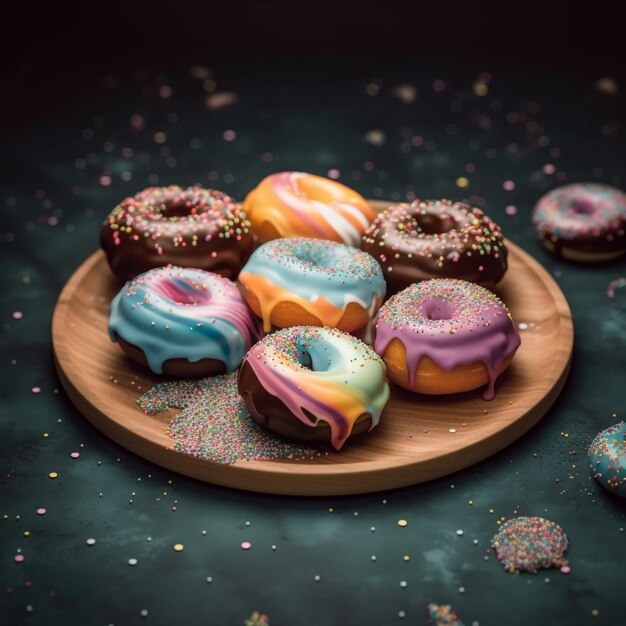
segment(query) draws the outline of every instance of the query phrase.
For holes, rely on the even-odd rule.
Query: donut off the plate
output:
[[[394,387],[379,425],[373,431],[348,441],[339,453],[332,452],[313,461],[250,461],[225,465],[188,456],[172,449],[166,430],[170,417],[165,413],[155,417],[147,415],[136,405],[138,395],[163,379],[132,363],[107,337],[108,305],[119,288],[102,252],[96,252],[78,268],[61,293],[54,313],[52,333],[56,364],[63,387],[82,414],[100,430],[126,448],[166,468],[215,484],[260,492],[297,495],[329,495],[367,493],[414,484],[452,473],[494,454],[520,437],[544,416],[563,388],[569,369],[573,344],[573,325],[567,301],[555,281],[531,256],[507,240],[509,269],[494,291],[507,305],[514,320],[527,326],[522,332],[522,344],[508,370],[498,379],[496,399],[485,403],[477,392],[437,397],[422,396]],[[371,202],[377,210],[390,205],[386,202]]]

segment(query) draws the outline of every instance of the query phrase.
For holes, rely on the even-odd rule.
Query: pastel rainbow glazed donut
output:
[[[183,188],[176,185],[166,187],[151,187],[123,200],[108,216],[101,227],[100,240],[113,273],[121,280],[128,280],[154,267],[172,265],[202,269],[220,274],[234,279],[252,251],[253,239],[250,224],[245,214],[229,196],[220,191],[204,189],[198,186]]]
[[[245,199],[243,208],[251,221],[254,233],[261,243],[283,237],[294,237],[299,236],[326,239],[358,247],[363,233],[375,216],[375,212],[363,197],[355,191],[340,183],[320,176],[301,172],[281,172],[266,177]]]
[[[361,248],[373,256],[381,265],[387,282],[388,294],[394,294],[414,283],[432,278],[453,278],[471,281],[491,289],[499,282],[507,269],[507,251],[500,228],[481,209],[459,202],[443,200],[416,200],[410,204],[404,203],[392,206],[379,213],[363,236]]]
[[[550,191],[539,200],[534,208],[532,219],[537,235],[545,247],[554,254],[568,260],[598,262],[614,259],[626,252],[626,194],[617,188],[608,185],[591,183],[578,183],[559,187]]]
[[[223,277],[203,270],[169,266],[151,270],[135,278],[124,286],[111,302],[108,329],[112,341],[117,341],[130,358],[150,368],[153,372],[185,377],[198,377],[231,372],[239,366],[244,355],[259,336],[258,324],[233,282]]]
[[[366,326],[381,304],[385,294],[385,283],[380,267],[372,257],[359,249],[335,242],[311,238],[285,238],[271,241],[257,248],[240,273],[239,280],[244,287],[243,295],[255,314],[262,318],[264,330],[268,333],[273,325],[281,328],[302,325],[335,327],[345,331],[354,331]]]
[[[626,424],[622,421],[597,434],[588,450],[588,455],[592,474],[605,489],[618,496],[626,499]]]
[[[507,368],[520,343],[520,336],[513,324],[509,311],[496,295],[481,286],[466,281],[451,279],[432,279],[411,286],[390,298],[381,308],[375,321],[374,332],[374,348],[387,365],[388,378],[400,386],[416,392],[432,395],[463,392],[487,385],[483,398],[490,401],[495,395],[495,380]]]
[[[282,435],[299,439],[329,441],[338,451],[350,436],[373,429],[378,423],[389,396],[389,388],[385,378],[385,365],[378,355],[368,346],[354,337],[335,329],[315,327],[290,327],[267,336],[252,347],[243,360],[239,373],[238,388],[253,418],[261,424]]]

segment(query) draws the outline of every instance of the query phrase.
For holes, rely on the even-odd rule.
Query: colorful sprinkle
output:
[[[154,415],[169,408],[179,408],[183,410],[170,421],[168,430],[174,449],[187,455],[220,463],[229,464],[241,461],[286,459],[295,460],[312,460],[321,454],[317,450],[278,438],[264,429],[251,418],[237,389],[237,371],[228,375],[192,381],[181,381],[159,384],[140,396],[136,403],[148,414]]]
[[[254,611],[249,618],[244,621],[244,626],[269,626],[269,619],[267,615],[262,614],[258,611]]]
[[[458,618],[456,613],[450,605],[439,605],[434,603],[430,603],[427,608],[429,616],[435,626],[463,626],[463,623]]]

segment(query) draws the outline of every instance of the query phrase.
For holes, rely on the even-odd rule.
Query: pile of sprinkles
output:
[[[498,559],[504,566],[505,570],[511,573],[515,573],[523,571],[535,573],[541,568],[561,568],[564,574],[569,572],[568,561],[564,557],[568,547],[568,538],[562,528],[555,523],[540,517],[518,517],[505,522],[492,540],[492,545]]]
[[[268,616],[261,613],[255,610],[244,622],[244,626],[269,626],[269,620]]]
[[[430,621],[436,626],[464,626],[450,605],[439,605],[435,603],[431,603],[427,606]]]
[[[251,418],[237,389],[237,371],[228,375],[202,379],[171,382],[158,384],[138,398],[137,403],[147,414],[154,415],[169,408],[179,408],[183,410],[170,421],[168,433],[173,440],[173,449],[193,457],[224,464],[232,464],[239,460],[312,460],[323,454],[318,450],[281,439],[262,428]]]

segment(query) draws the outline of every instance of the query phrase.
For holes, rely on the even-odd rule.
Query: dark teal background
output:
[[[234,91],[240,102],[215,112],[205,108],[202,81],[191,79],[188,68],[92,76],[75,94],[36,119],[7,130],[0,146],[2,161],[0,189],[2,269],[0,427],[0,623],[101,625],[174,624],[241,625],[254,609],[269,615],[271,625],[347,625],[426,624],[426,603],[451,603],[466,624],[612,625],[624,622],[625,503],[602,490],[589,474],[585,450],[596,432],[623,418],[626,375],[626,291],[607,298],[608,283],[626,274],[623,261],[596,267],[567,264],[552,257],[536,243],[530,223],[531,207],[544,192],[562,182],[597,181],[625,187],[624,85],[616,96],[596,91],[592,78],[495,63],[389,64],[363,72],[343,63],[294,66],[254,63],[225,63],[211,68],[218,91]],[[342,180],[368,197],[403,200],[410,191],[422,197],[480,200],[508,237],[540,261],[562,287],[573,312],[576,336],[572,372],[559,400],[532,432],[490,459],[452,476],[410,488],[373,495],[311,499],[265,496],[211,486],[165,471],[127,452],[93,429],[66,399],[53,370],[49,325],[56,297],[73,271],[96,247],[100,222],[120,199],[151,184],[200,184],[222,189],[241,199],[264,175],[289,168],[325,174],[334,167]],[[540,515],[559,523],[569,535],[571,575],[548,569],[536,575],[507,575],[488,548],[499,519],[517,515]],[[487,97],[473,96],[472,85],[482,70],[493,74]],[[407,105],[392,94],[400,83],[415,86],[418,99]],[[134,113],[145,117],[145,131],[133,132],[129,120]],[[153,138],[157,131],[166,132],[170,161]],[[373,129],[384,132],[383,145],[372,145],[365,138]],[[156,94],[160,83],[173,87],[169,99]],[[443,93],[432,91],[435,79],[446,81]],[[454,185],[460,175],[471,181],[465,190]],[[237,131],[232,143],[222,137],[228,128]],[[542,173],[545,164],[555,164],[556,174]],[[505,180],[515,181],[514,191],[503,190]],[[112,177],[110,187],[100,184],[102,174]],[[123,147],[132,147],[135,156],[122,157]],[[507,205],[518,207],[515,216],[504,213]],[[23,563],[13,562],[18,550],[26,557]],[[252,550],[242,551],[240,542],[251,541]],[[132,181],[123,182],[122,172],[131,171]]]

